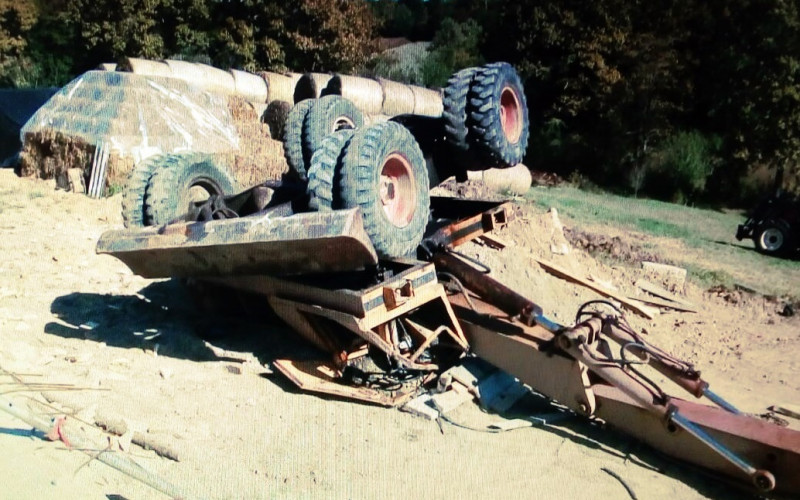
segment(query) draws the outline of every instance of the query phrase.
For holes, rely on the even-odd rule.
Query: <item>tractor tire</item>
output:
[[[155,172],[150,180],[145,197],[145,209],[151,225],[159,225],[169,223],[187,214],[192,202],[203,201],[213,195],[230,195],[235,193],[237,188],[236,182],[226,170],[215,164],[209,156],[204,154],[195,153],[186,155],[168,155],[164,167]]]
[[[511,167],[521,162],[526,151],[529,135],[528,109],[523,87],[518,75],[510,64],[501,62],[484,66],[475,75],[469,90],[467,106],[470,145],[481,159],[486,167]]]
[[[289,112],[285,122],[283,131],[284,143],[284,154],[290,169],[298,175],[301,179],[306,180],[307,168],[303,151],[303,145],[304,123],[307,115],[311,107],[315,101],[314,99],[306,99],[294,105]]]
[[[451,76],[444,90],[443,103],[443,117],[446,141],[457,151],[466,152],[469,148],[467,118],[467,97],[473,79],[479,68],[472,67],[460,70]]]
[[[140,227],[150,225],[146,212],[145,205],[146,192],[151,178],[157,169],[166,164],[166,158],[164,155],[156,155],[145,159],[136,164],[129,175],[122,198],[122,214],[124,227],[128,228],[135,227]]]
[[[324,139],[333,132],[346,129],[360,129],[364,124],[364,117],[360,110],[350,101],[337,95],[328,95],[315,100],[305,119],[303,129],[303,148],[306,165],[310,164],[311,158]]]
[[[394,122],[384,122],[356,131],[341,162],[341,200],[344,208],[360,207],[364,221],[364,226],[379,256],[386,257],[406,256],[412,254],[420,243],[428,221],[430,204],[428,175],[423,155],[413,135],[403,126]]]
[[[340,167],[345,152],[354,134],[354,130],[348,130],[335,131],[324,139],[312,156],[308,173],[308,184],[307,191],[309,195],[309,208],[318,211],[329,211],[342,208],[340,189],[341,172]]]
[[[763,254],[775,256],[787,253],[791,245],[792,234],[789,225],[785,222],[781,220],[766,220],[758,226],[755,232],[754,240],[757,251]]]

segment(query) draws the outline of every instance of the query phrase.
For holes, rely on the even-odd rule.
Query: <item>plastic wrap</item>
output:
[[[121,157],[131,156],[134,163],[153,154],[186,151],[193,151],[213,153],[235,151],[239,149],[239,137],[225,96],[209,93],[179,79],[105,71],[90,71],[69,83],[34,114],[21,130],[21,138],[39,132],[57,132],[69,137],[79,138],[89,144],[110,143],[112,152]]]

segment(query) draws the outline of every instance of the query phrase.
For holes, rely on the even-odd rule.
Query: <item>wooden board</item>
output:
[[[629,299],[638,302],[659,307],[672,309],[677,311],[697,313],[696,309],[677,303],[650,296],[642,296],[640,297],[629,297]]]
[[[643,305],[634,303],[626,297],[602,287],[585,279],[575,276],[565,269],[552,262],[542,259],[536,259],[541,266],[550,273],[567,280],[572,281],[596,292],[604,296],[612,298],[628,309],[648,319],[652,319],[655,315],[655,311],[648,307]]]
[[[696,312],[693,304],[683,299],[663,288],[646,280],[641,279],[636,281],[635,285],[639,288],[651,294],[687,307],[693,312]]]

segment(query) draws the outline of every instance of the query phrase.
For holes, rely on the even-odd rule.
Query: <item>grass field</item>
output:
[[[692,279],[704,286],[722,284],[727,286],[742,285],[767,295],[789,296],[800,300],[800,260],[782,259],[762,255],[756,252],[751,240],[736,241],[735,236],[737,225],[744,222],[744,215],[734,212],[709,210],[651,200],[630,198],[604,193],[585,192],[573,187],[533,187],[525,197],[526,201],[544,209],[556,207],[567,224],[589,233],[603,233],[608,226],[620,230],[648,235],[642,244],[643,249],[658,256],[662,261],[687,268]]]

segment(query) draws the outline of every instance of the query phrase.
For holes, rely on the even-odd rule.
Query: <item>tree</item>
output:
[[[708,127],[726,137],[729,160],[727,169],[713,178],[713,186],[718,196],[728,198],[739,194],[741,181],[749,169],[760,164],[787,167],[787,177],[800,176],[800,50],[800,8],[795,0],[738,0],[734,2],[717,0],[709,2],[698,21],[697,35],[693,42],[700,61],[697,83],[702,105],[707,114]]]
[[[214,59],[235,66],[251,69],[283,69],[290,68],[294,71],[347,71],[365,62],[374,51],[374,40],[377,27],[376,19],[365,0],[300,0],[291,4],[279,1],[265,1],[245,0],[230,8],[218,9],[216,18],[220,28],[216,36]]]
[[[36,23],[40,14],[37,2],[33,0],[0,0],[0,84],[18,86],[26,84],[25,79],[32,63],[25,56],[28,43],[27,38],[31,30]]]
[[[376,50],[375,37],[377,30],[377,23],[366,1],[362,0],[302,0],[291,4],[284,19],[287,59],[296,70],[319,71],[349,71],[367,61]]]
[[[467,67],[479,65],[483,62],[479,47],[481,41],[482,29],[475,20],[471,20],[461,23],[457,22],[451,18],[447,18],[442,23],[429,48],[429,54],[422,68],[424,84],[430,86],[444,86],[450,76],[456,71]]]

